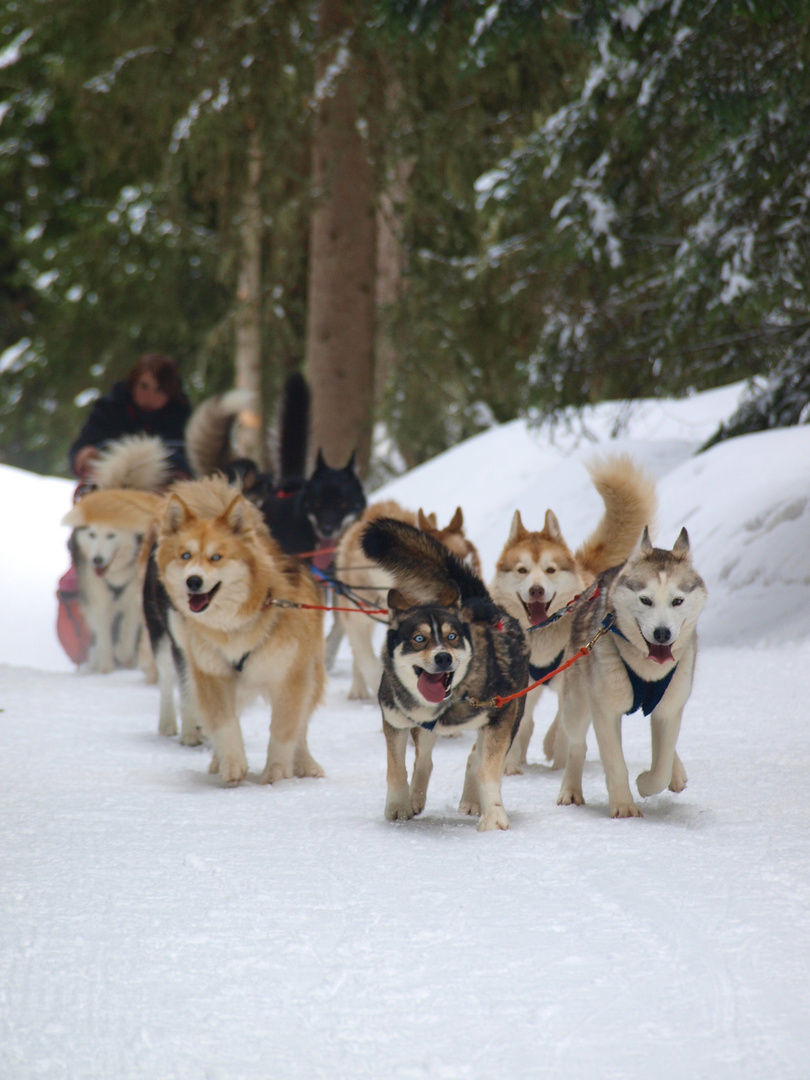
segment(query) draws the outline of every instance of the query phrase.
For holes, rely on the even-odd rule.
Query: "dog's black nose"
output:
[[[186,582],[188,591],[193,593],[201,591],[203,584],[203,579],[198,575],[193,575],[188,577]]]
[[[99,566],[103,565],[104,561],[103,557],[98,555],[93,558],[93,564]]]
[[[437,652],[434,657],[434,662],[435,666],[438,671],[445,671],[449,669],[453,663],[453,659],[450,653],[444,652]]]
[[[666,644],[671,638],[671,631],[666,627],[657,627],[654,631],[654,637],[657,644]]]

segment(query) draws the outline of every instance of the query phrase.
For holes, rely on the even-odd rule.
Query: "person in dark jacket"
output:
[[[186,458],[184,444],[184,429],[191,412],[175,361],[171,357],[158,353],[147,353],[139,359],[125,380],[115,383],[110,391],[95,402],[85,424],[68,452],[71,469],[80,480],[86,479],[91,463],[107,443],[126,435],[144,434],[160,437],[170,450],[175,477],[190,477],[191,470]]]

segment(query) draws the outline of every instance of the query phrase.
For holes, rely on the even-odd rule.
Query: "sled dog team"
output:
[[[312,554],[331,542],[340,611],[333,633],[345,632],[353,650],[352,699],[378,694],[387,751],[386,818],[407,820],[425,808],[436,738],[466,730],[474,731],[459,809],[478,818],[479,831],[510,827],[501,794],[501,776],[522,770],[532,732],[534,707],[548,679],[558,696],[558,713],[543,742],[546,756],[563,774],[558,803],[583,804],[582,777],[588,728],[594,725],[613,817],[641,816],[632,795],[621,743],[622,716],[640,709],[651,718],[652,766],[636,779],[640,796],[684,789],[687,775],[675,749],[683,708],[690,695],[697,646],[696,625],[707,592],[692,563],[685,529],[670,549],[654,548],[649,536],[658,505],[653,481],[629,458],[618,456],[591,464],[590,475],[605,509],[588,540],[571,552],[553,510],[547,510],[541,531],[530,531],[516,510],[489,588],[482,581],[478,552],[466,537],[461,509],[442,530],[434,514],[407,511],[391,500],[366,507],[350,460],[345,470],[329,469],[319,456],[318,468],[329,472],[329,534],[318,526],[318,490],[288,500],[285,521],[246,491],[222,474],[176,482],[164,493],[134,490],[121,481],[149,440],[133,440],[123,451],[129,458],[107,486],[83,497],[66,516],[87,620],[95,638],[90,667],[98,672],[138,662],[160,687],[159,733],[176,735],[175,687],[179,701],[181,743],[210,743],[211,767],[226,785],[244,780],[248,767],[239,721],[243,706],[260,694],[271,706],[270,737],[261,782],[324,775],[307,746],[307,728],[326,682],[323,586],[296,552]],[[373,649],[373,632],[379,621],[388,622],[381,657]],[[416,750],[410,779],[405,753],[410,739]],[[347,472],[345,485],[333,475]]]

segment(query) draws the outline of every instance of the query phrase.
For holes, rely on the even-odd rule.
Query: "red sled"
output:
[[[83,663],[88,659],[91,640],[91,635],[84,618],[79,602],[78,582],[75,567],[71,566],[59,581],[56,594],[58,601],[58,609],[56,629],[59,642],[70,659],[78,665]]]

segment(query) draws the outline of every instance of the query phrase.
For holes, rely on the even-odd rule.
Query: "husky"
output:
[[[258,509],[221,476],[176,483],[169,491],[155,535],[156,542],[145,585],[145,612],[159,670],[166,671],[167,660],[175,662],[181,683],[181,703],[185,698],[184,741],[193,742],[202,735],[211,741],[214,750],[210,768],[227,785],[237,784],[247,776],[247,762],[238,716],[241,706],[259,693],[269,701],[272,712],[267,760],[259,782],[272,783],[285,777],[323,777],[323,770],[307,749],[307,728],[312,712],[322,699],[325,682],[323,626],[319,587],[301,561],[286,555],[271,536]],[[161,678],[160,732],[169,734],[166,721],[170,711],[164,698],[168,679]]]
[[[142,628],[141,587],[142,578],[139,572],[139,552],[144,535],[162,500],[157,494],[133,490],[98,490],[86,494],[64,517],[62,523],[73,529],[68,545],[77,574],[80,608],[92,636],[88,665],[92,672],[107,673],[117,667],[134,667],[138,659]],[[141,660],[148,668],[148,660]]]
[[[632,797],[621,742],[622,715],[641,710],[651,718],[652,766],[637,777],[638,792],[644,798],[667,789],[679,793],[686,785],[686,773],[675,749],[684,707],[690,695],[697,650],[696,624],[707,597],[705,584],[692,565],[687,531],[682,529],[671,551],[652,547],[646,526],[634,551],[624,564],[607,571],[596,579],[597,596],[581,600],[574,610],[567,655],[572,656],[601,632],[590,651],[566,670],[561,690],[560,717],[568,742],[568,757],[557,803],[583,805],[582,775],[586,749],[585,738],[591,719],[594,725],[607,786],[611,816],[620,818],[642,816]]]
[[[593,460],[588,467],[593,484],[604,502],[604,513],[591,535],[573,553],[566,542],[554,511],[547,510],[541,532],[526,530],[519,511],[515,510],[507,541],[499,557],[490,588],[492,598],[521,623],[529,639],[531,650],[530,682],[535,682],[559,668],[569,633],[566,617],[560,613],[602,572],[625,561],[633,550],[644,525],[652,526],[658,506],[654,480],[627,455]],[[510,750],[506,765],[506,774],[519,773],[527,758],[527,750],[534,727],[533,714],[543,686],[530,691],[520,731]],[[556,718],[545,735],[543,752],[555,769],[563,767],[566,752],[564,734]],[[558,622],[535,630],[557,614]],[[546,684],[558,689],[558,677]]]
[[[334,575],[349,591],[341,596],[341,606],[359,609],[363,606],[379,609],[386,607],[387,596],[394,583],[391,575],[378,565],[369,565],[361,544],[364,529],[370,522],[383,518],[395,519],[416,527],[430,535],[481,576],[481,563],[478,551],[465,535],[462,509],[458,507],[447,526],[440,530],[435,513],[425,514],[421,508],[415,513],[402,507],[395,500],[384,500],[368,506],[358,520],[348,527],[338,545],[335,558]],[[353,652],[353,676],[349,700],[367,699],[377,692],[382,674],[382,664],[374,649],[373,638],[376,622],[374,617],[347,612],[339,614],[339,624],[348,637]]]
[[[520,623],[493,602],[480,578],[435,539],[406,522],[380,517],[365,526],[361,542],[364,554],[390,572],[397,586],[388,593],[390,624],[383,653],[383,669],[378,698],[381,707],[388,759],[385,815],[388,820],[409,819],[424,809],[435,741],[438,735],[466,728],[478,731],[476,743],[469,757],[459,809],[462,813],[479,814],[478,831],[507,829],[510,823],[501,800],[501,779],[505,757],[522,717],[525,697],[499,704],[495,696],[509,697],[527,686],[529,649]],[[405,762],[409,731],[416,742],[417,754],[410,786]]]

